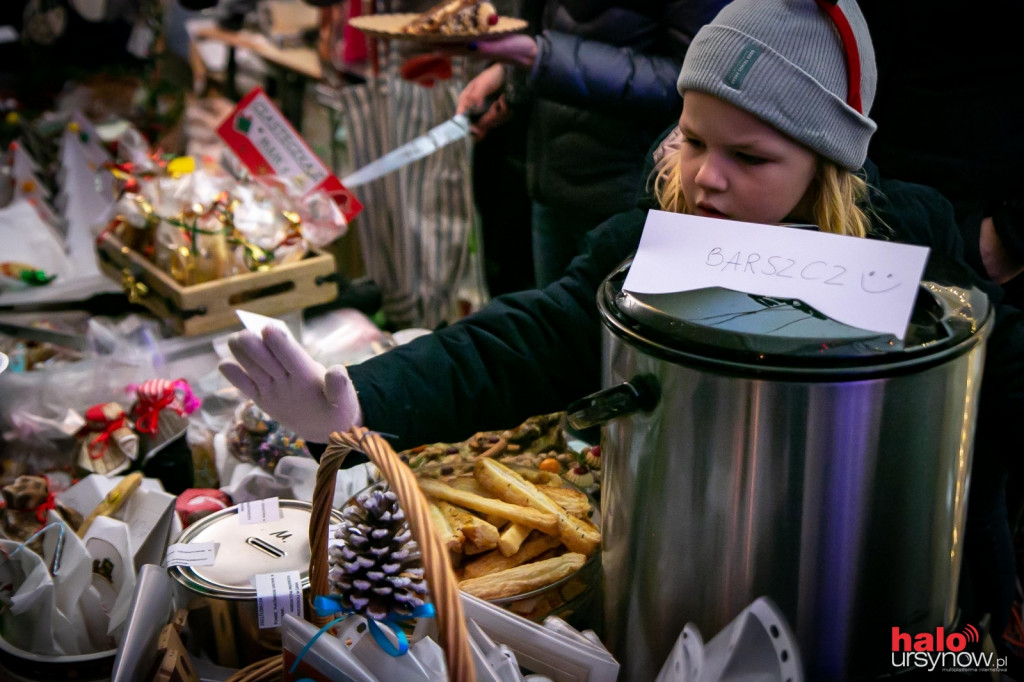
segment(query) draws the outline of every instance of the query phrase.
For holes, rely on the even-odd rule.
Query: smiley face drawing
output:
[[[894,274],[890,273],[883,275],[874,270],[862,274],[861,279],[861,287],[864,292],[871,294],[880,294],[889,292],[900,286],[901,282],[895,278]]]

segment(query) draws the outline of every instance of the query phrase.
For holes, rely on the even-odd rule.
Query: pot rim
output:
[[[674,338],[627,314],[618,303],[627,296],[646,305],[621,288],[631,263],[630,257],[604,279],[597,295],[597,307],[603,323],[611,333],[629,345],[653,356],[677,364],[720,374],[747,378],[797,380],[817,383],[882,378],[919,372],[967,353],[986,340],[991,330],[995,308],[984,298],[984,312],[971,332],[959,338],[920,344],[912,349],[856,355],[787,355],[783,353],[766,353],[754,348],[727,348],[704,339],[696,340]]]

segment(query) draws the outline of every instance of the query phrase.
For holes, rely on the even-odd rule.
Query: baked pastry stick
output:
[[[556,557],[531,563],[524,564],[478,577],[464,580],[459,583],[459,589],[483,600],[500,599],[523,594],[550,584],[567,576],[582,568],[587,559],[584,555],[576,553],[567,553]]]

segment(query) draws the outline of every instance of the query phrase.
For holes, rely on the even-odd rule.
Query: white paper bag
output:
[[[86,626],[82,597],[91,584],[92,560],[82,542],[54,510],[48,510],[47,524],[57,523],[64,528],[63,537],[54,528],[43,535],[43,558],[45,565],[56,569],[52,575],[55,588],[55,605],[71,625],[71,632],[74,636],[75,644],[66,643],[66,653],[91,653],[112,648],[107,637],[93,637]]]
[[[102,631],[117,640],[128,616],[136,581],[129,527],[126,523],[109,517],[101,516],[94,521],[85,536],[84,543],[92,559],[92,575],[91,588],[98,592],[103,610],[107,616],[107,627]]]
[[[42,655],[63,655],[74,652],[75,638],[71,625],[56,608],[54,584],[42,557],[27,549],[15,552],[20,545],[11,541],[0,541],[0,549],[8,555],[0,560],[0,591],[10,594],[10,605],[0,615],[0,635],[10,644],[25,651]]]
[[[316,671],[325,678],[342,682],[378,682],[378,678],[374,676],[342,642],[329,634],[325,633],[319,637],[303,655],[299,664]],[[317,633],[317,627],[286,613],[283,619],[282,630],[283,647],[298,656]]]
[[[140,486],[112,517],[124,521],[129,530],[133,561],[136,571],[147,563],[162,563],[168,540],[176,526],[174,508],[175,497],[164,490],[159,480],[145,477]],[[120,481],[121,477],[89,475],[58,495],[58,501],[86,517]]]
[[[365,619],[360,616],[352,616],[339,626],[338,638],[344,642],[351,642],[349,648],[372,674],[380,680],[401,680],[405,682],[447,682],[447,677],[443,653],[438,645],[429,638],[420,640],[410,645],[408,650],[404,655],[394,656],[383,650],[371,635],[365,624]],[[381,627],[382,632],[394,643],[394,636],[389,629]]]

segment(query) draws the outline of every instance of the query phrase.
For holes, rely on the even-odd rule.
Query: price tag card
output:
[[[256,500],[242,503],[238,505],[238,516],[240,525],[257,524],[267,522],[275,522],[281,519],[281,515],[279,505],[279,498],[273,497],[260,500]]]
[[[798,299],[840,323],[904,338],[929,250],[925,247],[836,235],[806,230],[715,219],[650,210],[639,247],[623,287],[633,293],[668,293],[715,287],[765,296]]]
[[[276,176],[293,187],[303,196],[322,190],[336,202],[347,220],[351,221],[362,209],[362,205],[317,156],[264,92],[257,86],[243,98],[232,113],[218,128],[218,134],[255,176]]]
[[[269,327],[274,327],[294,338],[286,323],[281,320],[236,308],[236,314],[245,328],[261,337],[264,328]]]
[[[167,547],[164,563],[165,567],[178,566],[211,566],[215,564],[216,548],[216,543],[180,543],[172,544]]]
[[[302,588],[300,573],[296,571],[284,572],[254,575],[253,580],[257,595],[258,624],[260,628],[278,627],[281,623],[285,614],[289,614],[301,619],[303,618]]]

